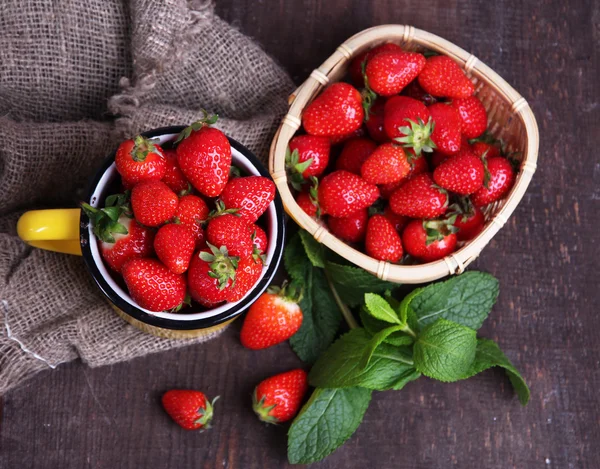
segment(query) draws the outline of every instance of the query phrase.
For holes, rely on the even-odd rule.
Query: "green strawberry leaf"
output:
[[[445,382],[453,382],[464,378],[474,361],[477,343],[476,332],[472,329],[445,319],[440,319],[425,327],[418,336],[414,346],[414,364],[416,369],[428,377]]]
[[[316,389],[293,422],[288,432],[288,459],[291,464],[309,464],[323,459],[334,451],[350,438],[362,421],[371,399],[371,391],[363,388],[354,387],[342,389]]]
[[[518,395],[520,403],[524,406],[528,403],[530,396],[530,391],[524,379],[519,372],[510,361],[495,342],[491,340],[479,338],[477,341],[477,346],[474,360],[471,366],[462,377],[462,379],[467,379],[483,371],[496,366],[504,368],[513,387]]]
[[[365,296],[365,306],[367,311],[378,320],[394,324],[401,324],[401,321],[396,313],[385,299],[379,295],[371,293],[367,293]]]

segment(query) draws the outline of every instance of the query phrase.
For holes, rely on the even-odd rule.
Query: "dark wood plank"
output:
[[[423,378],[400,392],[377,393],[357,434],[341,449],[316,467],[445,468],[449,467],[522,468],[596,468],[600,457],[600,414],[597,395],[600,320],[596,310],[600,300],[593,271],[597,264],[600,170],[596,150],[600,111],[597,99],[599,5],[591,1],[488,2],[460,0],[431,2],[344,0],[276,1],[220,0],[216,9],[223,17],[260,42],[299,83],[347,37],[364,28],[383,23],[407,23],[438,34],[471,51],[506,78],[531,104],[538,119],[541,137],[540,166],[529,192],[508,224],[486,250],[475,267],[492,273],[500,279],[502,295],[482,334],[497,340],[532,385],[532,404],[521,409],[503,373],[491,370],[469,381],[446,385]],[[285,427],[265,427],[256,421],[249,406],[252,387],[265,376],[301,365],[286,344],[254,354],[242,349],[237,338],[240,324],[235,324],[218,341],[96,370],[76,362],[39,375],[23,387],[6,395],[0,413],[0,467],[46,468],[231,467],[286,467]],[[179,431],[159,407],[159,396],[166,388],[196,386],[211,395],[221,394],[213,430],[202,434]]]

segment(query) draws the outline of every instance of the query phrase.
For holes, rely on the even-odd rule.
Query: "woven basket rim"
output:
[[[286,210],[299,226],[313,235],[315,239],[351,262],[385,280],[401,283],[421,283],[460,273],[472,262],[506,222],[522,199],[536,169],[539,144],[538,128],[533,112],[525,99],[499,75],[473,55],[441,37],[407,25],[380,25],[361,31],[342,43],[324,63],[312,72],[302,85],[290,96],[290,107],[272,141],[269,158],[269,169],[280,193]],[[482,232],[455,252],[441,260],[417,265],[399,265],[377,260],[355,249],[333,236],[327,229],[305,213],[297,204],[290,190],[285,169],[285,154],[289,141],[300,127],[302,111],[310,103],[323,87],[332,82],[331,77],[339,73],[353,57],[372,46],[387,41],[405,44],[416,44],[449,56],[458,62],[469,74],[493,88],[495,92],[512,110],[513,115],[520,120],[525,130],[525,141],[520,170],[513,187],[500,208],[490,219]]]

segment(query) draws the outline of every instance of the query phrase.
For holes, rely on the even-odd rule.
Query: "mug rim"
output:
[[[192,330],[209,328],[225,322],[239,315],[267,289],[277,270],[283,255],[285,232],[283,203],[277,190],[274,199],[275,209],[275,221],[277,228],[277,236],[272,260],[259,281],[243,299],[229,309],[220,314],[198,319],[181,321],[152,315],[132,305],[117,294],[102,275],[93,257],[89,240],[89,219],[82,209],[80,218],[80,245],[85,264],[92,277],[106,298],[115,306],[126,314],[146,324],[161,328],[175,330]],[[85,200],[89,202],[103,176],[113,163],[116,155],[116,148],[103,162],[89,182],[85,192]],[[248,149],[233,138],[227,137],[231,146],[246,158],[255,167],[259,174],[272,180],[271,175],[260,160]],[[179,134],[186,126],[168,126],[147,131],[139,134],[147,138],[151,138],[169,134]]]

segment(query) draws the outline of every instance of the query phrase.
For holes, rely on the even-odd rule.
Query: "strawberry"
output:
[[[172,273],[181,274],[187,270],[195,248],[196,236],[189,227],[182,224],[171,223],[161,227],[156,234],[154,241],[154,248],[159,259]]]
[[[357,211],[345,217],[340,218],[332,217],[328,218],[327,223],[332,234],[344,241],[354,243],[362,242],[364,239],[367,227],[368,215],[368,211],[366,208]]]
[[[346,171],[335,171],[325,176],[319,185],[318,194],[318,198],[321,209],[323,213],[336,217],[345,217],[354,212],[372,205],[379,196],[379,191],[377,186],[368,183],[358,176]]]
[[[365,123],[369,136],[376,142],[381,143],[388,141],[389,139],[385,131],[384,124],[384,112],[386,101],[382,98],[377,98],[371,106],[368,113]]]
[[[267,252],[268,244],[268,238],[265,232],[262,228],[255,224],[251,223],[249,227],[251,234],[251,238],[253,242],[253,254],[257,254],[261,255]]]
[[[255,389],[253,395],[253,409],[261,421],[274,424],[286,422],[294,417],[298,412],[305,394],[308,390],[308,382],[307,373],[301,369],[297,369],[273,376],[262,381]]]
[[[231,162],[231,147],[227,138],[220,130],[210,127],[216,120],[216,116],[206,116],[183,130],[176,141],[178,145],[176,149],[179,166],[184,175],[199,192],[208,197],[215,197],[220,195],[228,181]]]
[[[339,157],[336,162],[336,169],[340,170],[344,170],[355,174],[360,175],[362,165],[370,155],[378,146],[372,141],[366,138],[356,138],[346,142]]]
[[[255,285],[259,280],[262,274],[263,267],[263,263],[262,259],[255,259],[254,254],[253,255],[241,257],[237,266],[235,280],[230,289],[226,292],[225,299],[229,302],[235,302],[241,300]]]
[[[349,134],[357,130],[361,127],[364,117],[361,94],[353,87],[346,83],[337,82],[331,85],[327,88],[311,103],[306,107],[302,119],[303,126],[308,134],[320,136],[335,136]]]
[[[455,250],[457,242],[457,238],[455,233],[456,229],[445,220],[411,220],[404,229],[402,236],[402,242],[405,249],[408,254],[417,259],[426,262],[431,262],[447,256]]]
[[[457,110],[448,105],[441,103],[437,103],[432,105],[428,108],[434,123],[431,139],[435,143],[435,148],[442,153],[451,155],[458,153],[461,147],[461,121]]]
[[[401,47],[392,43],[385,43],[363,52],[355,57],[352,61],[349,67],[349,73],[352,81],[357,87],[361,88],[365,85],[364,80],[364,68],[369,59],[381,52],[386,52],[390,51],[401,52],[403,51]]]
[[[163,407],[167,413],[178,425],[187,430],[196,430],[202,428],[209,429],[213,416],[213,407],[219,396],[215,397],[211,403],[202,392],[194,390],[173,389],[166,392],[162,397],[162,403]]]
[[[408,217],[394,213],[391,209],[389,205],[385,207],[383,212],[383,216],[388,220],[397,232],[401,232],[405,225],[408,223],[409,219]]]
[[[384,128],[387,136],[406,147],[412,148],[416,155],[420,155],[422,151],[431,152],[435,146],[431,138],[434,128],[428,108],[421,102],[409,97],[403,96],[395,96],[386,102],[384,110]]]
[[[414,154],[412,149],[408,149],[405,151],[410,162],[411,168],[406,178],[396,182],[388,184],[379,185],[382,199],[387,199],[407,180],[421,173],[429,172],[429,166],[425,157],[422,155],[418,157]]]
[[[423,90],[432,95],[437,97],[458,98],[466,98],[470,96],[474,93],[474,85],[455,61],[448,56],[433,56],[428,58],[424,67],[418,77],[418,81]]]
[[[468,241],[474,238],[483,230],[485,223],[485,219],[482,211],[473,205],[469,198],[461,198],[457,204],[452,204],[450,207],[450,213],[457,216],[453,224],[458,231],[456,233],[458,241]]]
[[[393,183],[387,184],[385,184],[378,186],[380,190],[380,195],[382,199],[388,200],[395,191],[406,182],[407,179],[403,179],[401,180]]]
[[[391,96],[400,93],[404,87],[417,77],[425,65],[426,61],[425,57],[421,54],[412,52],[398,51],[388,51],[378,53],[368,60],[365,70],[365,84],[375,93],[382,96]]]
[[[254,350],[264,349],[280,343],[288,339],[295,334],[302,324],[303,314],[298,304],[302,295],[301,291],[296,288],[294,284],[288,285],[284,283],[282,287],[270,287],[267,292],[262,294],[251,306],[245,319],[240,336],[241,342],[244,347]]]
[[[506,158],[500,157],[488,157],[486,160],[490,178],[487,185],[481,188],[470,197],[474,205],[479,207],[489,204],[498,200],[505,196],[513,186],[515,179],[515,175],[511,163]]]
[[[483,186],[484,181],[485,169],[481,159],[468,150],[461,150],[457,155],[453,156],[440,164],[433,172],[433,179],[439,186],[449,191],[454,192],[460,195],[468,195],[473,193]]]
[[[448,195],[445,190],[435,185],[429,173],[422,173],[412,178],[405,183],[391,196],[389,201],[390,207],[395,213],[413,218],[434,218],[445,213],[448,205]]]
[[[164,150],[164,154],[166,163],[166,170],[162,180],[171,190],[180,195],[187,193],[192,189],[190,184],[179,167],[175,150]]]
[[[250,176],[235,178],[228,182],[223,191],[220,198],[227,209],[237,209],[236,215],[247,222],[252,223],[256,221],[266,210],[275,197],[275,185],[271,179],[261,176]]]
[[[299,192],[296,197],[296,202],[305,213],[311,217],[316,218],[319,210],[318,202],[313,196],[310,192]]]
[[[144,225],[154,227],[161,225],[172,218],[176,213],[178,205],[178,197],[163,181],[143,181],[134,186],[131,193],[131,203],[134,215],[137,220]]]
[[[466,98],[458,98],[453,100],[450,105],[458,111],[461,121],[461,131],[464,136],[469,139],[477,138],[484,133],[487,127],[487,113],[481,101],[475,96],[470,96]]]
[[[367,254],[375,259],[382,260],[394,263],[399,262],[403,254],[403,250],[400,236],[390,221],[384,215],[374,215],[369,219],[366,233],[365,248]]]
[[[331,144],[329,138],[309,135],[301,135],[293,138],[289,143],[288,151],[286,154],[286,167],[293,183],[295,178],[297,183],[301,184],[312,176],[318,176],[324,172],[329,162],[330,148]]]
[[[138,135],[137,137],[125,141],[121,143],[117,150],[115,158],[115,164],[117,169],[123,180],[128,186],[132,186],[141,181],[148,180],[161,180],[165,174],[166,168],[166,162],[162,148],[151,140]]]
[[[175,215],[176,219],[181,224],[188,227],[195,234],[195,245],[197,249],[204,247],[205,234],[202,225],[203,222],[208,219],[209,213],[209,209],[205,201],[201,198],[197,196],[189,194],[180,198],[177,210]]]
[[[206,238],[208,242],[216,246],[225,246],[230,254],[236,256],[247,256],[253,253],[253,242],[251,238],[251,231],[248,222],[240,217],[230,213],[226,213],[218,214],[218,211],[209,222],[206,231]]]
[[[208,248],[198,251],[192,258],[187,274],[189,292],[192,298],[202,305],[209,308],[225,301],[234,281],[236,278],[236,270],[239,264],[239,257],[230,256],[227,250],[224,246],[219,249],[209,243]]]
[[[186,284],[185,279],[182,275],[173,273],[158,260],[145,258],[136,258],[127,261],[122,267],[122,274],[132,299],[142,308],[156,312],[175,309],[176,310],[184,303],[186,295]]]
[[[434,169],[438,167],[440,165],[447,160],[451,158],[451,155],[447,155],[438,151],[434,151],[431,156],[431,165]]]
[[[422,102],[428,106],[437,102],[437,99],[431,95],[425,92],[418,83],[418,79],[414,80],[402,90],[402,95],[415,99]]]
[[[471,144],[471,150],[476,156],[482,157],[485,155],[486,158],[501,157],[501,148],[499,144],[494,144],[481,141],[476,141]]]
[[[361,127],[354,131],[350,133],[342,134],[331,136],[329,138],[331,145],[335,145],[343,143],[351,139],[364,137],[366,134],[365,128],[361,126]]]
[[[411,166],[402,147],[392,143],[384,143],[379,146],[368,158],[361,167],[361,175],[366,182],[373,184],[388,184],[400,181],[406,177],[410,172]]]

